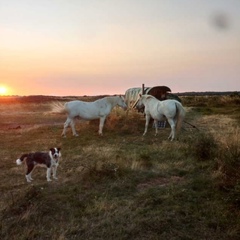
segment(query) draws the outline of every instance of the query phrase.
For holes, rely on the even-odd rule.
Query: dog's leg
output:
[[[29,175],[25,175],[27,182],[31,182],[33,180],[31,176],[31,173],[27,174]]]
[[[33,171],[31,171],[28,175],[30,180],[34,180],[33,179],[31,176]]]
[[[51,175],[51,168],[47,168],[46,177],[47,177],[47,181],[51,181],[51,177],[50,179]]]
[[[57,166],[53,166],[52,169],[53,173],[53,177],[54,179],[58,179],[56,175],[57,170]]]
[[[31,182],[33,180],[31,176],[31,174],[34,168],[34,165],[32,164],[30,165],[28,165],[27,171],[25,176],[27,181],[27,182]]]
[[[31,180],[31,179],[29,175],[25,175],[27,182],[29,182],[30,184]]]

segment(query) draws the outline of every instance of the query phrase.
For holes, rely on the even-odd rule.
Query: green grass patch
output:
[[[34,105],[12,105],[6,119],[2,115],[0,118],[10,125],[13,120],[22,127],[20,129],[8,128],[8,124],[0,129],[1,157],[0,166],[1,188],[0,211],[1,239],[127,239],[200,239],[238,239],[240,234],[239,153],[239,132],[234,118],[239,115],[236,111],[238,102],[231,101],[232,109],[221,103],[231,100],[218,99],[192,98],[189,104],[184,100],[187,107],[192,107],[186,117],[197,124],[198,129],[188,127],[179,133],[179,140],[171,142],[167,140],[170,128],[161,129],[158,136],[154,136],[154,129],[150,127],[146,136],[142,137],[145,121],[143,115],[130,111],[128,115],[120,109],[116,109],[109,117],[104,128],[102,137],[98,136],[98,122],[83,123],[77,122],[76,127],[80,137],[73,137],[69,128],[65,139],[60,137],[65,117],[45,115],[49,108],[46,102],[40,106],[39,113],[29,114],[25,121],[23,112],[33,111]],[[39,168],[33,172],[34,183],[28,184],[25,179],[25,167],[16,165],[15,161],[23,152],[47,150],[54,146],[62,147],[62,160],[58,169],[58,181],[46,182],[45,169]],[[218,106],[210,101],[218,101]],[[219,118],[219,113],[227,119]],[[231,128],[226,127],[226,123],[231,124]]]

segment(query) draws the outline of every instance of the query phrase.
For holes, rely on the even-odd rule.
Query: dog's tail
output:
[[[23,154],[20,158],[16,160],[16,164],[18,165],[21,165],[26,157],[28,157],[29,154]]]

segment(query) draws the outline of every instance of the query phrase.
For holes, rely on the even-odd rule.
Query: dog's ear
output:
[[[54,148],[52,148],[48,149],[52,152],[54,151]]]
[[[58,147],[57,150],[60,151],[61,149],[61,147]]]

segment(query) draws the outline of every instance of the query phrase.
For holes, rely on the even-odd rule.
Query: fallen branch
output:
[[[196,126],[186,121],[183,122],[193,127],[193,128],[197,128],[195,129],[199,130]]]

